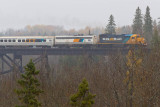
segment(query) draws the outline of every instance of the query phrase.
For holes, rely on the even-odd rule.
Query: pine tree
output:
[[[135,34],[141,34],[142,35],[143,28],[143,24],[141,11],[139,7],[136,9],[135,19],[134,17],[133,24],[133,29],[132,33]]]
[[[147,5],[146,12],[144,19],[144,33],[145,39],[146,39],[149,44],[152,38],[153,27],[152,23],[152,19],[150,15],[150,9]]]
[[[15,106],[18,107],[38,107],[42,105],[40,104],[42,103],[38,102],[37,97],[39,94],[43,92],[42,90],[38,88],[40,85],[40,84],[37,78],[36,79],[36,75],[40,74],[39,73],[39,71],[37,71],[33,62],[32,61],[31,59],[30,62],[26,65],[24,74],[21,75],[21,78],[23,79],[18,80],[18,83],[21,87],[21,89],[16,89],[15,91],[17,94],[19,99],[22,104],[21,106]]]
[[[153,31],[158,28],[157,21],[155,19],[153,22]]]
[[[113,15],[111,15],[108,21],[109,21],[107,26],[106,27],[106,31],[105,29],[106,33],[111,34],[116,34],[115,29],[116,26]]]
[[[159,30],[155,29],[154,32],[152,40],[152,44],[153,48],[158,48],[160,44],[160,41],[158,31]]]
[[[158,23],[158,29],[160,32],[160,20]],[[160,19],[159,17],[158,19]]]
[[[74,107],[91,107],[94,103],[93,97],[94,99],[96,95],[92,94],[89,92],[88,83],[86,79],[83,79],[82,83],[80,83],[78,92],[71,96],[70,99],[70,104]]]

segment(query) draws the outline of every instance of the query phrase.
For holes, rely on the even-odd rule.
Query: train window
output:
[[[46,39],[41,39],[41,42],[46,42]]]
[[[4,42],[7,42],[7,39],[5,39]]]
[[[35,39],[35,42],[42,42],[42,40],[40,39]]]
[[[46,39],[35,39],[35,42],[46,42]],[[32,39],[32,41],[33,41],[33,40]]]
[[[13,39],[13,43],[14,42],[17,40]]]
[[[33,42],[32,38],[30,41],[31,42]]]
[[[23,40],[22,38],[22,42],[25,42],[24,38]]]
[[[117,38],[117,40],[122,40],[122,38]]]
[[[92,39],[92,37],[87,37],[83,36],[85,37],[56,37],[56,39]]]
[[[10,38],[8,41],[9,42],[11,42]]]
[[[20,38],[19,40],[18,38],[18,42],[21,42]]]
[[[135,37],[132,37],[132,39],[135,39]]]
[[[29,42],[29,39],[27,39],[26,42]]]
[[[110,40],[110,38],[102,38],[102,40]]]
[[[3,42],[3,40],[0,40],[0,42]]]

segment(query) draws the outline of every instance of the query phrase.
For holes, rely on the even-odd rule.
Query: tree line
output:
[[[139,34],[145,37],[145,38],[149,44],[151,43],[153,36],[154,32],[158,31],[159,29],[160,31],[160,23],[159,21],[158,26],[156,20],[153,21],[153,20],[150,14],[150,10],[149,6],[147,6],[145,15],[143,16],[141,12],[141,9],[139,7],[136,9],[135,16],[133,20],[132,29],[132,33],[135,34]],[[109,18],[108,23],[105,30],[105,33],[112,34],[116,34],[116,25],[114,20],[114,16],[112,14]]]

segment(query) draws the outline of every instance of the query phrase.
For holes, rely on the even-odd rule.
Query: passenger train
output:
[[[62,36],[0,36],[0,47],[37,47],[35,48],[42,47],[58,48],[77,47],[84,47],[82,48],[89,47],[103,47],[114,46],[118,46],[141,45],[146,45],[145,39],[138,34],[130,34],[114,35],[106,34],[102,34],[98,36],[94,35],[78,36],[70,36],[66,35]]]

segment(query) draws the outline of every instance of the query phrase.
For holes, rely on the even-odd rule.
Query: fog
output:
[[[76,29],[82,28],[86,26],[96,27],[94,26],[104,27],[108,21],[108,17],[112,14],[114,15],[117,26],[120,26],[132,24],[136,8],[139,6],[141,9],[144,15],[145,11],[147,4],[151,9],[151,15],[153,19],[157,19],[160,15],[159,13],[160,7],[160,0],[0,0],[0,31],[3,31],[9,28],[20,29],[28,25],[42,24],[49,25],[55,25],[64,26],[65,29],[75,28]]]

